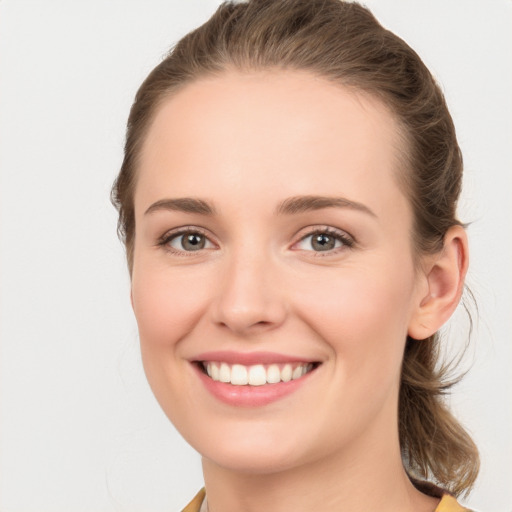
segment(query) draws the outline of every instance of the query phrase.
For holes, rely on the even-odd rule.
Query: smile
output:
[[[258,364],[247,366],[240,364],[230,364],[226,362],[208,362],[201,363],[203,369],[212,380],[217,382],[228,383],[235,386],[262,386],[268,384],[276,384],[299,379],[314,369],[315,365],[312,363],[296,363],[274,364],[265,365],[263,364]]]
[[[251,408],[265,406],[294,394],[309,382],[316,381],[315,377],[322,362],[295,356],[268,352],[259,352],[245,353],[229,351],[216,351],[196,355],[194,359],[190,360],[194,372],[204,386],[208,393],[218,400],[230,406]]]

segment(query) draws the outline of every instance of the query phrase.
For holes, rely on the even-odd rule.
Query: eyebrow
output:
[[[200,199],[189,197],[182,198],[163,199],[154,203],[145,211],[145,215],[157,211],[165,210],[172,211],[179,211],[189,213],[194,213],[204,215],[214,215],[216,212],[214,207],[206,201]]]
[[[310,195],[296,196],[287,199],[278,205],[275,212],[278,215],[289,215],[328,208],[348,208],[363,212],[373,217],[377,217],[375,213],[364,204],[344,198],[337,197]],[[145,215],[158,211],[178,211],[203,215],[211,216],[216,214],[216,210],[212,204],[207,201],[201,199],[190,197],[172,198],[160,200],[154,203],[145,211]]]
[[[277,207],[276,212],[278,214],[294,214],[327,208],[348,208],[363,212],[375,218],[378,216],[373,211],[364,204],[341,197],[320,196],[312,195],[307,195],[305,196],[297,196],[289,198],[284,201]]]

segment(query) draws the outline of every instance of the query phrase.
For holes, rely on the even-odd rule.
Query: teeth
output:
[[[221,363],[218,375],[219,375],[218,379],[222,382],[227,383],[231,381],[231,370],[229,366],[225,363]]]
[[[302,375],[302,368],[299,366],[295,368],[292,373],[292,379],[294,380],[300,378]]]
[[[261,386],[267,384],[273,384],[281,382],[288,382],[292,380],[298,379],[313,369],[313,365],[310,363],[295,364],[289,363],[282,365],[272,364],[267,366],[263,365],[253,365],[249,367],[238,364],[230,365],[224,362],[220,363],[216,362],[208,362],[203,364],[207,374],[214,380],[235,385],[242,385]]]
[[[220,380],[219,373],[219,369],[218,365],[212,365],[210,369],[210,375],[212,379],[217,381]]]
[[[266,384],[266,373],[265,368],[261,365],[256,365],[249,368],[248,377],[248,383],[253,386],[260,386]]]
[[[244,365],[234,364],[231,369],[231,384],[236,385],[244,385],[248,384],[248,374],[247,369]]]
[[[274,364],[273,364],[268,367],[266,374],[266,379],[267,383],[277,383],[281,381],[281,375],[280,370],[278,365]]]
[[[290,364],[286,364],[281,371],[281,379],[283,382],[287,382],[291,380],[292,378],[292,368]]]

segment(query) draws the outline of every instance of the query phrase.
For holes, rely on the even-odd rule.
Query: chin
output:
[[[272,453],[263,453],[259,450],[248,450],[232,449],[220,450],[218,447],[214,450],[206,450],[206,453],[200,454],[205,458],[216,465],[233,472],[244,474],[257,474],[262,475],[267,474],[271,474],[285,471],[300,464],[298,454],[294,453],[283,453],[279,451],[275,451]]]
[[[206,432],[196,432],[194,436],[188,437],[187,441],[206,459],[218,466],[228,470],[242,473],[263,474],[269,474],[286,470],[305,462],[306,454],[301,452],[296,448],[305,444],[300,442],[298,436],[283,435],[289,429],[279,429],[278,433],[255,428],[240,428],[236,429],[228,429],[217,433],[213,428]]]

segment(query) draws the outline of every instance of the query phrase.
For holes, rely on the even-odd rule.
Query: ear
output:
[[[423,290],[419,295],[411,319],[408,331],[408,335],[414,339],[420,340],[425,339],[434,334],[450,317],[455,310],[461,298],[468,265],[468,244],[466,232],[463,227],[457,225],[450,228],[445,235],[443,248],[437,253],[424,258],[421,279],[427,286],[419,286]]]

